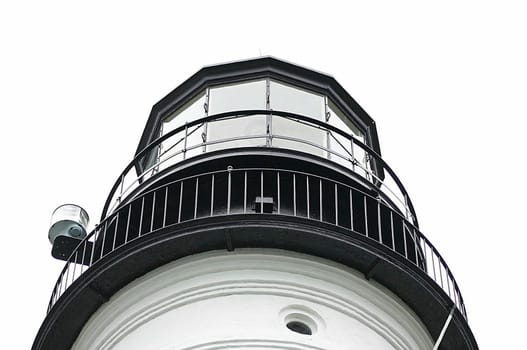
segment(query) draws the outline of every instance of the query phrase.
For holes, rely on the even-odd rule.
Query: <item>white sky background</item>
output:
[[[187,2],[127,2],[20,1],[0,4],[0,145],[2,163],[0,209],[3,223],[0,262],[2,280],[0,349],[29,349],[44,317],[48,299],[63,264],[51,258],[47,233],[51,212],[58,205],[71,202],[85,207],[95,225],[113,182],[133,156],[152,105],[204,65],[265,55],[271,55],[333,75],[377,123],[383,156],[403,181],[413,199],[422,229],[445,258],[458,281],[467,306],[469,322],[481,349],[517,349],[524,343],[526,305],[525,262],[526,249],[525,209],[527,85],[527,12],[518,1],[445,1],[433,3],[421,1],[371,1],[361,5],[330,1],[201,1],[189,6]]]

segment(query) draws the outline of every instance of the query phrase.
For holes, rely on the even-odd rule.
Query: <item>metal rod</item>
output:
[[[182,206],[183,194],[183,181],[184,180],[180,181],[180,195],[179,200],[178,217],[178,223],[182,222],[181,221]]]
[[[281,201],[280,184],[280,173],[281,172],[277,171],[277,213],[280,214],[281,206]]]
[[[169,186],[168,184],[165,188],[164,209],[163,207],[163,227],[166,227],[167,209],[168,203],[168,190]]]
[[[390,224],[391,232],[392,246],[392,250],[395,251],[396,251],[395,246],[395,241],[394,228],[393,217],[393,213],[390,209]]]
[[[293,215],[295,216],[297,215],[296,204],[296,177],[294,172],[293,175]]]
[[[450,283],[450,276],[448,267],[445,267],[446,280],[447,282],[448,295],[451,296]]]
[[[68,280],[69,276],[70,264],[68,261],[66,265],[67,266],[66,271],[66,276],[64,280],[64,289],[61,294],[65,292],[65,291],[69,286]]]
[[[355,172],[355,164],[356,162],[354,154],[354,139],[352,138],[350,139],[351,143],[351,159],[352,167],[352,171]]]
[[[108,220],[105,223],[103,232],[102,245],[101,252],[101,257],[100,255],[101,259],[104,255],[104,248],[105,244],[106,232]]]
[[[334,185],[335,196],[334,194],[335,202],[335,222],[337,226],[339,225],[338,210],[338,190],[336,182]]]
[[[81,269],[80,273],[82,274],[83,272],[85,257],[87,246],[87,242],[88,242],[85,238],[83,245],[83,249],[81,265]]]
[[[415,231],[416,230],[412,228],[413,237],[414,244],[415,262],[417,266],[419,265],[418,263],[419,257],[418,244],[417,236]]]
[[[195,188],[195,192],[194,209],[194,219],[198,218],[197,217],[198,198],[199,184],[199,177],[196,177]]]
[[[215,174],[212,174],[211,181],[211,203],[210,216],[213,216],[214,200],[214,188],[215,178]]]
[[[128,241],[129,229],[131,217],[131,211],[132,203],[128,204],[128,211],[127,222],[126,226],[125,237],[124,243],[125,245]]]
[[[350,228],[353,232],[354,230],[354,224],[353,222],[354,218],[353,201],[353,195],[352,190],[353,189],[349,188],[349,193],[350,211]]]
[[[382,245],[383,244],[382,231],[381,217],[381,213],[380,198],[378,198],[377,201],[377,219],[378,229],[379,241]]]
[[[248,212],[247,211],[247,171],[244,171],[244,213]]]
[[[424,263],[423,264],[423,271],[427,272],[428,274],[428,258],[426,250],[426,245],[424,240],[420,240],[421,243],[422,241],[422,246],[421,248],[423,252]]]
[[[431,253],[431,258],[433,270],[433,274],[434,280],[435,281],[437,282],[436,271],[434,259],[434,252],[432,248],[433,247],[430,247]]]
[[[94,231],[94,237],[93,241],[92,250],[90,255],[90,259],[89,266],[91,266],[93,262],[94,254],[95,249],[98,236],[98,228],[96,224]]]
[[[155,210],[156,198],[156,191],[153,192],[152,205],[151,217],[150,228],[150,232],[152,232],[154,227]]]
[[[183,156],[183,160],[187,159],[186,158],[187,146],[188,130],[188,126],[186,122],[185,124],[185,128],[184,141]]]
[[[442,329],[439,335],[433,348],[433,350],[438,350],[442,340],[451,321],[455,310],[455,305],[453,305],[448,316]]]
[[[309,178],[310,177],[306,176],[306,189],[307,207],[307,217],[310,218],[310,200],[309,183]]]
[[[443,266],[441,259],[438,258],[438,262],[440,263],[438,267],[439,271],[439,273],[441,284],[441,286],[444,290],[444,285],[442,273],[442,264]]]
[[[76,250],[75,253],[74,260],[75,262],[73,266],[72,283],[75,279],[75,276],[77,263],[78,255],[78,250]]]
[[[323,190],[322,183],[322,179],[319,178],[319,205],[320,217],[320,221],[323,221],[323,211],[322,196]]]
[[[405,258],[408,259],[408,254],[407,243],[406,232],[405,228],[406,228],[405,222],[403,220],[402,227],[403,238]]]
[[[141,200],[141,204],[140,219],[139,225],[138,236],[139,238],[141,235],[142,228],[144,213],[144,197],[145,199],[144,195]]]
[[[363,198],[364,207],[364,211],[365,225],[365,233],[366,237],[369,237],[368,226],[368,222],[367,205],[367,200],[365,194]]]
[[[228,216],[230,214],[231,200],[231,173],[232,167],[230,166],[227,167],[228,175],[228,182],[227,205],[227,212]]]
[[[263,171],[260,171],[260,195],[261,193],[260,199],[261,203],[260,204],[260,213],[263,213],[263,207],[264,203],[263,199],[264,189],[264,178]]]
[[[121,201],[121,200],[123,193],[124,180],[125,174],[123,173],[121,177],[121,179],[120,194],[118,198],[119,204]]]
[[[117,213],[115,226],[113,238],[112,247],[112,251],[115,250],[116,239],[118,226],[119,221],[120,211],[117,212]]]

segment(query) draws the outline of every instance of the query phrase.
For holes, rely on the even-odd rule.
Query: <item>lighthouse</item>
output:
[[[123,161],[123,171],[117,175],[94,230],[87,232],[88,213],[72,203],[59,207],[53,214],[49,237],[52,247],[52,256],[65,262],[51,293],[47,313],[33,344],[33,349],[119,350],[150,349],[154,350],[273,349],[450,350],[479,349],[469,326],[463,297],[449,265],[419,227],[416,211],[401,179],[382,156],[375,122],[332,76],[271,57],[260,58],[204,67],[153,106],[133,159]]]

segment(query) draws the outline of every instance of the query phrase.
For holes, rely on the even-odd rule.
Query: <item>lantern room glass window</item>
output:
[[[326,144],[326,132],[316,128],[296,122],[291,119],[278,116],[273,116],[272,122],[273,146],[287,148],[305,152],[323,157],[327,157],[327,152],[323,150]],[[275,81],[270,81],[270,106],[272,110],[277,110],[290,112],[301,115],[310,117],[320,121],[324,120],[325,109],[324,96],[296,87],[283,83]]]
[[[158,171],[181,161],[185,158],[202,153],[202,147],[197,146],[203,142],[202,137],[204,130],[204,124],[191,127],[186,130],[175,135],[163,141],[158,149],[158,155],[157,155],[159,166],[153,170]],[[171,131],[190,122],[204,117],[206,114],[205,110],[206,96],[204,90],[176,111],[164,119],[160,131],[160,136],[165,135]],[[185,148],[185,137],[187,146],[194,147],[186,151]]]
[[[230,117],[220,120],[209,122],[207,126],[207,141],[214,143],[207,146],[207,151],[238,147],[265,146],[266,124],[266,115],[251,115],[251,116],[235,118]],[[225,112],[244,110],[266,109],[266,80],[259,80],[247,82],[226,85],[210,88],[209,97],[209,115],[213,115]],[[239,138],[236,140],[230,140],[234,138]],[[249,137],[243,140],[242,137]]]
[[[350,140],[334,132],[328,132],[328,145],[332,153],[330,153],[329,158],[334,161],[347,167],[352,166],[356,172],[366,177],[368,176],[368,170],[370,170],[370,165],[366,156],[366,152],[359,146],[355,143],[350,142]],[[329,124],[351,135],[356,139],[364,143],[365,141],[364,135],[355,124],[351,122],[337,106],[330,100],[328,102],[328,114],[327,116]],[[357,167],[350,163],[354,160],[358,163]]]
[[[325,113],[324,96],[284,83],[271,80],[270,85],[270,103],[271,109],[290,112],[310,117],[322,121]]]
[[[205,111],[205,92],[203,91],[199,93],[182,107],[173,113],[164,118],[161,128],[161,136],[162,136],[173,130],[178,127],[183,125],[186,123],[206,116]]]

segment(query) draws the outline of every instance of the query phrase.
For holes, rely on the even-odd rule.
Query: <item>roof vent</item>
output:
[[[85,238],[87,234],[86,229],[89,222],[89,217],[86,211],[78,205],[70,204],[64,204],[55,209],[52,215],[51,223],[48,235],[49,241],[53,244],[57,236],[65,236],[81,240]]]

